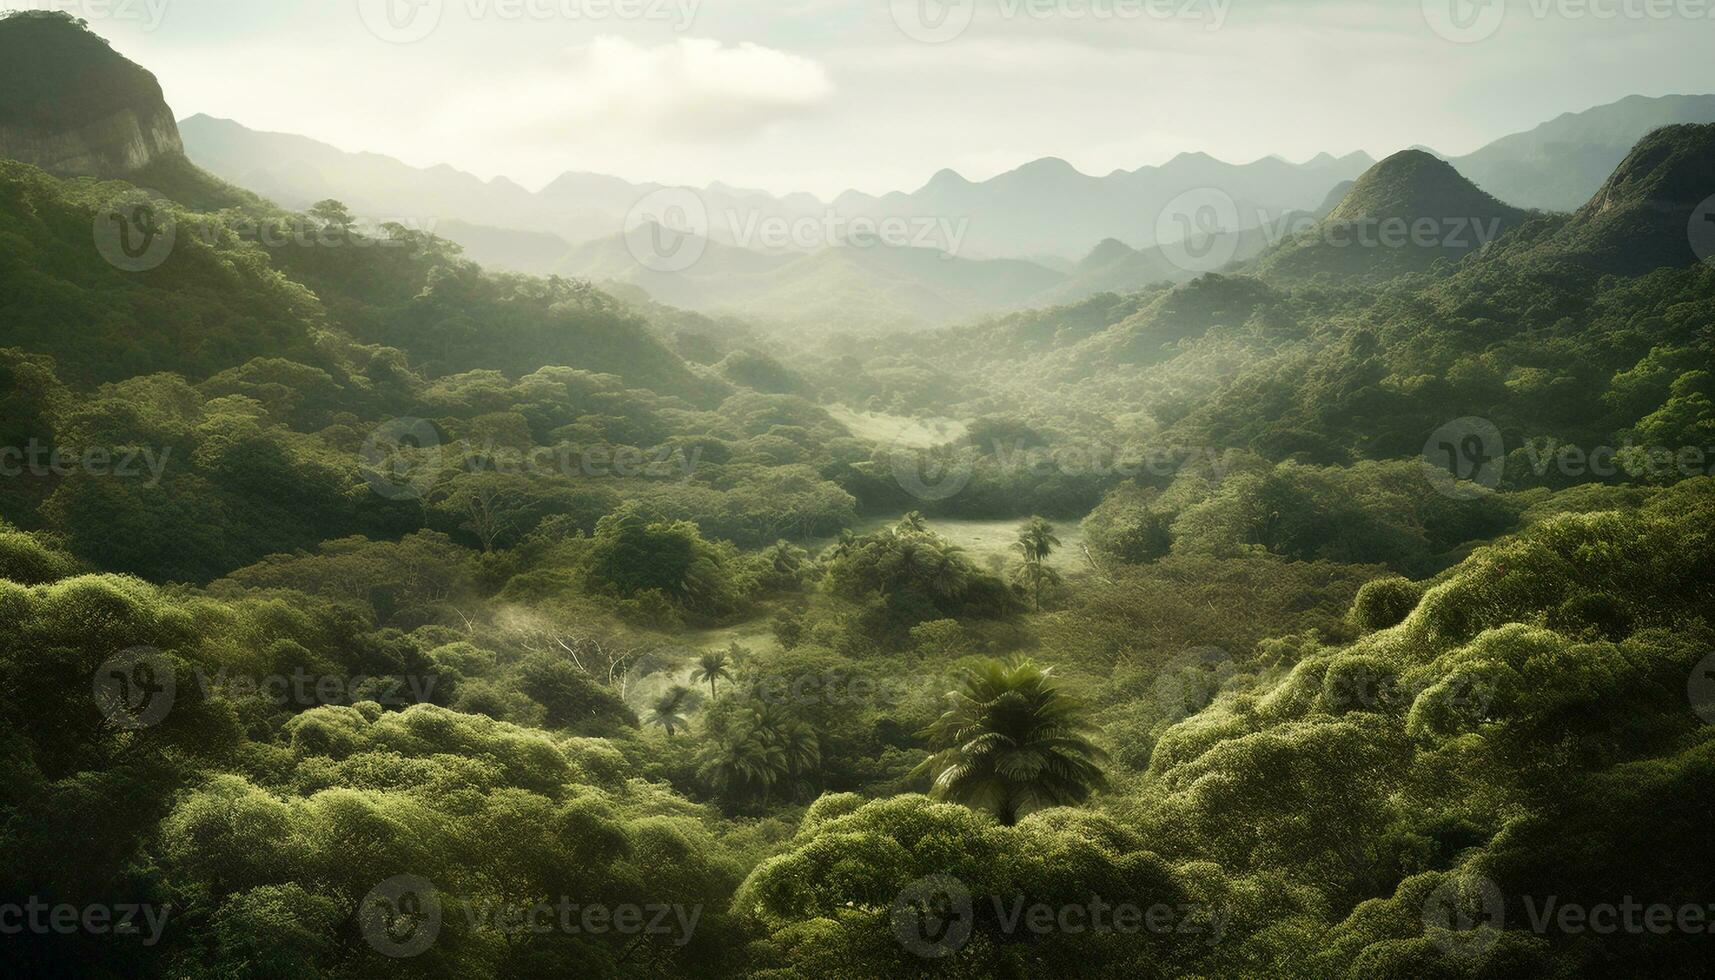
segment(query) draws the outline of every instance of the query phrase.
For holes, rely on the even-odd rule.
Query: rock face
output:
[[[61,176],[126,177],[165,157],[183,156],[183,147],[174,117],[154,75],[115,52],[105,41],[65,14],[26,12],[0,19],[0,157],[20,160]]]

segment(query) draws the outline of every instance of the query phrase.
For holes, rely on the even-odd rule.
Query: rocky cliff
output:
[[[22,11],[0,19],[0,157],[20,160],[61,176],[83,175],[114,178],[129,176],[163,159],[183,156],[183,147],[174,117],[154,76],[114,51],[105,41],[65,14]]]

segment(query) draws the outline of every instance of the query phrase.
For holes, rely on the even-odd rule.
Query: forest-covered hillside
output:
[[[111,977],[1461,977],[1705,976],[1714,864],[1702,842],[1715,791],[1715,269],[1695,232],[1715,187],[1715,125],[1678,125],[1646,135],[1590,203],[1572,215],[1515,211],[1423,152],[1385,158],[1299,232],[1216,274],[912,334],[820,333],[684,312],[629,290],[486,270],[425,228],[367,225],[336,199],[293,212],[179,162],[153,187],[0,160],[0,946],[19,975]],[[1457,218],[1500,222],[1483,244],[1332,244],[1330,228]],[[70,17],[0,17],[0,47],[38,30],[130,66]],[[1144,254],[1106,246],[1092,269]]]

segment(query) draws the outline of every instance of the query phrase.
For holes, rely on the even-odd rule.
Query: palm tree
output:
[[[964,559],[962,548],[937,538],[930,544],[912,549],[908,557],[915,575],[936,594],[948,598],[956,598],[965,592],[969,584],[970,567]]]
[[[1017,574],[1018,581],[1027,584],[1032,594],[1034,607],[1040,611],[1042,604],[1042,591],[1045,584],[1060,582],[1060,576],[1046,564],[1046,560],[1061,543],[1052,524],[1040,516],[1035,516],[1021,526],[1015,546],[1022,555],[1024,561]]]
[[[732,676],[729,666],[729,653],[722,651],[708,651],[700,655],[697,666],[691,671],[690,680],[699,683],[705,681],[710,685],[711,699],[715,697],[717,679],[731,680]]]
[[[1015,547],[1019,549],[1026,561],[1045,561],[1061,543],[1056,534],[1055,526],[1040,516],[1034,516],[1020,527],[1019,534]]]
[[[923,732],[937,752],[918,768],[932,778],[932,795],[989,813],[1008,826],[1035,809],[1080,803],[1108,783],[1098,764],[1107,757],[1085,734],[1094,729],[1082,704],[1064,692],[1049,670],[1026,660],[1007,663],[992,660],[967,673],[961,689],[950,694],[952,706]]]
[[[649,723],[663,728],[670,739],[681,728],[687,728],[689,723],[683,712],[693,691],[682,685],[677,685],[655,699],[645,720]]]
[[[758,795],[766,802],[770,790],[788,774],[788,764],[784,750],[758,730],[753,728],[740,736],[727,740],[711,748],[699,770],[699,776],[714,790],[731,798],[741,798]]]

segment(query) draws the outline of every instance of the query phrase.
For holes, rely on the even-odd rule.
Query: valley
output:
[[[1418,148],[1231,163],[1194,151],[1096,177],[1051,156],[976,181],[944,168],[916,191],[831,196],[634,181],[573,170],[536,190],[169,107],[200,75],[122,54],[151,47],[109,21],[25,10],[0,16],[0,950],[20,976],[144,977],[1251,978],[1703,976],[1709,937],[1696,929],[1582,930],[1542,909],[1700,909],[1715,875],[1704,830],[1715,780],[1715,220],[1715,95],[1617,97],[1450,156]],[[817,112],[755,79],[817,77],[803,56],[698,37],[649,53],[614,35],[597,46],[626,85],[578,91],[625,140],[665,113],[679,153],[713,153],[756,113],[756,146]],[[1016,45],[1021,81],[1112,64],[1066,37],[1001,42],[982,18],[970,36],[889,49],[889,71],[981,63]],[[841,236],[790,248],[734,240],[727,212],[767,221],[955,221],[959,249]],[[374,37],[392,59],[457,74],[435,45],[512,38],[486,72],[525,57],[516,25],[494,21],[404,44]],[[648,101],[696,88],[699,126]],[[226,21],[173,11],[213,37]]]

